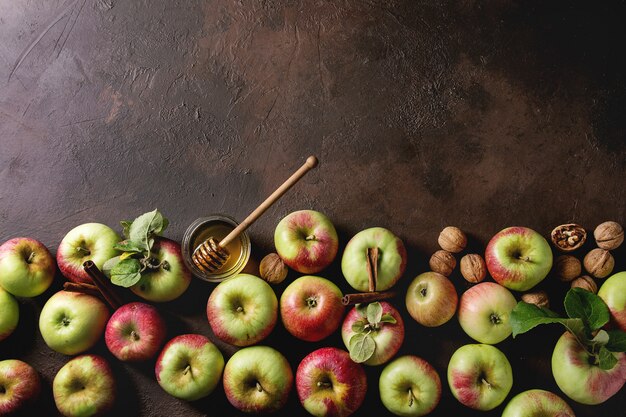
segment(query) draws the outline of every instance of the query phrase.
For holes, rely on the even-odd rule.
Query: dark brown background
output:
[[[80,223],[98,221],[119,228],[116,223],[157,207],[172,221],[167,236],[178,240],[194,218],[221,211],[241,219],[310,154],[318,155],[322,163],[250,229],[257,258],[272,248],[273,228],[290,211],[311,207],[329,215],[340,231],[342,248],[352,234],[368,226],[386,226],[400,235],[409,248],[409,267],[399,286],[402,291],[417,273],[425,271],[439,231],[448,224],[458,225],[470,234],[471,250],[482,251],[490,236],[507,225],[526,225],[547,236],[554,225],[576,220],[591,230],[602,220],[626,221],[625,170],[626,166],[625,121],[624,2],[583,3],[530,1],[457,2],[337,0],[333,1],[66,0],[0,1],[0,241],[23,234],[42,240],[53,252],[66,232]],[[165,395],[154,381],[152,364],[135,366],[112,361],[120,390],[115,414],[148,416],[237,415],[226,401],[221,385],[209,398],[189,404]],[[21,301],[21,322],[15,335],[0,344],[0,358],[18,357],[36,366],[47,384],[40,403],[29,415],[54,415],[49,383],[67,358],[45,347],[36,322],[41,306],[60,285],[60,276],[55,287],[37,299]],[[406,321],[407,338],[400,353],[421,355],[436,367],[443,381],[443,398],[433,416],[478,414],[462,406],[450,395],[445,376],[448,359],[456,348],[471,341],[454,320],[438,329],[426,329],[411,321],[400,297],[396,302]],[[552,378],[548,360],[561,328],[548,327],[500,344],[514,367],[514,394],[534,387],[560,393]],[[170,325],[170,336],[186,332],[210,333],[203,309],[213,286],[196,280],[182,300],[160,306]],[[320,343],[304,343],[291,338],[280,325],[266,342],[286,353],[294,369],[308,352],[325,345],[342,345],[338,334]],[[599,407],[581,406],[569,401],[579,416],[625,416],[625,390]],[[384,414],[377,390],[379,368],[368,368],[369,395],[359,415]],[[542,286],[548,288],[558,309],[566,288],[551,275]],[[348,290],[336,262],[324,275]],[[293,392],[285,415],[304,414]],[[622,270],[626,253],[624,248],[614,253]],[[452,277],[460,292],[466,287],[457,272]],[[111,358],[101,343],[95,351]],[[504,405],[484,416],[499,416]]]

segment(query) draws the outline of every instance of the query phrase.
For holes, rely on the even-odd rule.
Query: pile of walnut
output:
[[[467,238],[464,232],[457,227],[449,226],[442,230],[438,238],[438,243],[442,249],[435,252],[430,258],[429,263],[431,270],[447,277],[452,273],[457,264],[454,254],[457,254],[464,250],[467,244]],[[485,279],[487,271],[485,262],[481,254],[465,254],[460,261],[460,271],[462,276],[470,283],[478,283]]]

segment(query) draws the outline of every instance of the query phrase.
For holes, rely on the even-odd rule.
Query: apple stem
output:
[[[28,264],[32,263],[32,260],[33,262],[35,256],[36,256],[35,252],[31,252],[29,256],[26,261]]]
[[[528,262],[532,259],[528,256],[518,256],[518,259],[526,262]]]
[[[88,249],[80,246],[76,248],[76,251],[80,253],[81,252],[86,256],[90,255],[91,253],[92,252]]]
[[[318,381],[317,384],[318,387],[330,388],[333,385],[329,382],[325,381]]]
[[[256,382],[256,388],[258,392],[263,392],[263,388],[259,382]]]
[[[238,306],[236,310],[238,312],[243,312],[244,310],[242,306]]]
[[[483,378],[481,378],[481,382],[487,385],[487,387],[491,389],[492,387],[492,386],[488,381]]]
[[[411,388],[408,389],[409,397],[409,402],[408,406],[411,407],[412,407],[413,403],[414,403],[415,397],[413,393]]]
[[[191,368],[190,365],[187,365],[183,372],[183,375],[185,375],[190,372]]]
[[[305,237],[306,242],[307,241],[316,240],[316,236],[312,234]]]
[[[137,333],[133,330],[131,332],[131,336],[134,341],[140,340],[139,339],[139,337]]]

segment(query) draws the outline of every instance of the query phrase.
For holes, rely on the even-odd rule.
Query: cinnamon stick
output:
[[[114,309],[119,308],[123,303],[121,299],[112,287],[108,278],[91,260],[84,262],[83,267],[105,299],[108,304]]]
[[[344,295],[341,300],[343,305],[352,305],[362,303],[370,303],[375,301],[379,301],[389,299],[395,297],[396,293],[392,291],[380,292],[373,291],[375,292],[371,292],[348,294]]]
[[[65,282],[62,288],[66,291],[73,292],[77,292],[102,298],[102,295],[99,290],[95,285],[83,283]]]
[[[368,279],[369,292],[373,292],[376,291],[376,287],[378,271],[377,269],[379,250],[377,246],[373,248],[367,248],[366,251]]]

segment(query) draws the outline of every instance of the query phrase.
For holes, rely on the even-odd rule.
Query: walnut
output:
[[[439,273],[447,277],[450,275],[456,266],[456,260],[453,254],[447,251],[443,250],[439,250],[431,256],[429,261],[429,265],[432,271]]]
[[[475,254],[468,254],[463,256],[460,262],[460,270],[463,277],[468,281],[472,283],[476,283],[480,282],[484,280],[486,276],[486,265],[484,260],[481,255]]]
[[[614,259],[610,252],[604,249],[597,248],[590,251],[584,258],[583,263],[586,270],[588,272],[595,278],[604,278],[612,272],[614,267]]]
[[[555,265],[557,275],[561,281],[569,282],[581,275],[582,269],[581,263],[576,257],[569,255],[562,255],[556,258]]]
[[[521,296],[522,301],[528,303],[533,304],[541,308],[549,308],[549,299],[547,293],[544,291],[538,291],[526,293]]]
[[[594,279],[587,275],[585,275],[575,279],[571,283],[571,288],[580,288],[584,289],[593,293],[597,293],[598,288],[596,283]]]
[[[278,254],[274,253],[270,253],[263,258],[260,264],[259,269],[260,274],[262,279],[266,281],[271,284],[277,284],[282,282],[286,278],[288,271],[286,266],[283,261]]]
[[[448,226],[442,230],[438,238],[438,242],[441,248],[449,252],[456,253],[461,252],[465,247],[467,243],[467,237],[458,227]]]
[[[599,248],[607,250],[613,250],[619,247],[624,240],[624,231],[621,225],[613,221],[607,221],[597,226],[594,232],[594,237]]]
[[[585,230],[581,225],[572,223],[568,224],[565,224],[558,226],[551,231],[551,239],[555,247],[564,252],[570,252],[582,247],[586,240],[587,234]]]

